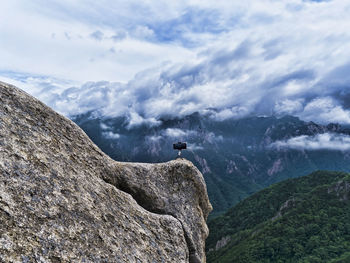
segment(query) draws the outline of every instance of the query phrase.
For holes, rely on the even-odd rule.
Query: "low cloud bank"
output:
[[[186,130],[184,130],[176,128],[168,128],[164,130],[161,130],[159,134],[158,135],[148,136],[147,137],[148,140],[155,142],[155,141],[159,141],[162,139],[166,139],[166,138],[170,139],[179,140],[187,140],[195,137],[198,135],[196,131]]]
[[[103,132],[102,134],[105,138],[115,140],[115,139],[119,139],[120,137],[120,135],[116,133],[114,133],[110,131],[106,132]]]
[[[313,136],[304,135],[291,138],[287,140],[281,141],[276,141],[269,146],[272,148],[285,148],[301,150],[329,150],[350,151],[350,135],[341,134],[327,133],[322,134],[318,134]]]

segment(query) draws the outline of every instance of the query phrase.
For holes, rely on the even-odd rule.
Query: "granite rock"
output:
[[[204,243],[208,233],[206,222],[207,217],[212,208],[209,202],[205,183],[201,174],[191,162],[181,159],[159,164],[129,163],[116,162],[103,153],[86,135],[82,130],[71,121],[55,112],[37,100],[13,86],[0,82],[0,262],[200,262],[205,262]]]

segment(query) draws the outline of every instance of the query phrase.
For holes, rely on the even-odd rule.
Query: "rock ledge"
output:
[[[208,233],[206,222],[207,217],[212,208],[209,202],[205,183],[201,174],[191,162],[181,159],[159,164],[123,163],[114,161],[106,155],[91,141],[81,129],[69,120],[55,112],[37,100],[13,86],[0,82],[0,262],[168,262],[205,262],[204,244]]]

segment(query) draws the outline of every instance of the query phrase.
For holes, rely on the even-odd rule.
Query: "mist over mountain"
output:
[[[148,162],[160,162],[176,158],[176,153],[172,148],[172,143],[185,140],[188,144],[188,150],[183,151],[183,156],[195,163],[204,175],[208,188],[208,192],[214,211],[211,216],[219,214],[253,193],[271,184],[288,178],[302,176],[319,169],[350,171],[350,143],[349,139],[350,130],[338,124],[319,125],[313,122],[305,122],[296,117],[286,116],[280,118],[272,117],[252,117],[237,119],[216,120],[209,115],[195,113],[181,118],[163,119],[158,125],[150,125],[146,123],[131,127],[127,117],[109,118],[102,118],[92,113],[75,116],[74,120],[102,150],[116,160],[125,161]]]

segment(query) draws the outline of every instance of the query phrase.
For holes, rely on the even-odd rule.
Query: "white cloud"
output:
[[[140,125],[144,124],[148,126],[157,126],[161,124],[161,121],[157,120],[156,119],[152,117],[148,118],[145,118],[139,115],[138,113],[132,111],[128,113],[129,118],[129,122],[127,126],[127,128],[131,129],[132,128],[136,126],[140,126]]]
[[[159,136],[147,136],[146,139],[152,142],[158,142],[164,137],[157,135]]]
[[[346,151],[350,150],[350,136],[344,134],[322,133],[324,134],[319,134],[312,136],[305,135],[294,137],[284,141],[277,141],[271,144],[270,147],[283,148],[288,148],[302,150],[335,150]]]
[[[13,1],[1,1],[0,6],[2,13],[0,20],[0,70],[19,72],[25,72],[29,74],[42,75],[81,82],[106,80],[111,81],[121,81],[125,82],[131,79],[135,73],[151,66],[160,64],[163,60],[182,61],[194,56],[192,52],[180,46],[176,46],[170,43],[155,43],[142,38],[149,37],[151,30],[138,24],[142,22],[133,21],[134,29],[125,28],[131,33],[116,43],[112,38],[126,26],[113,17],[114,12],[123,13],[123,8],[131,15],[130,6],[137,3],[132,3],[128,6],[116,3],[112,6],[119,9],[112,9],[111,2],[105,1],[105,8],[102,4],[89,1],[75,1],[75,5],[69,1],[58,2],[54,1],[48,2],[39,0],[27,1],[15,0]],[[102,20],[98,21],[99,17],[95,17],[95,13],[100,15]],[[115,53],[109,52],[114,47]]]
[[[120,134],[111,132],[112,131],[107,131],[109,132],[102,132],[102,136],[103,136],[108,139],[114,139],[112,140],[118,139],[120,138]]]
[[[176,128],[167,128],[161,133],[165,136],[173,138],[183,139],[187,138],[191,136],[193,136],[197,133],[194,131],[188,130],[184,130]]]
[[[313,121],[311,120],[317,120],[324,123],[327,122],[350,123],[350,110],[344,110],[340,104],[334,99],[330,97],[323,97],[321,98],[317,98],[309,102],[305,107],[303,111],[300,115],[303,119]]]
[[[174,128],[167,128],[164,133],[166,136],[175,138],[184,137],[186,136],[186,132],[180,129]]]
[[[213,6],[212,1],[184,0],[170,2],[165,0],[153,1],[99,1],[85,0],[71,1],[16,0],[1,2],[0,35],[0,79],[14,83],[65,115],[72,115],[94,110],[105,116],[128,116],[130,128],[143,124],[158,125],[161,117],[188,115],[196,111],[203,112],[214,107],[213,117],[219,120],[253,114],[293,114],[312,121],[350,123],[346,90],[350,83],[349,73],[350,65],[350,18],[348,14],[350,3],[344,0],[319,2],[295,0],[282,1],[264,0],[260,1],[252,0],[231,2],[219,0]]]
[[[100,123],[100,126],[102,130],[109,130],[112,128],[107,125],[103,123]]]
[[[107,139],[115,140],[120,138],[120,134],[116,133],[112,131],[113,129],[113,128],[106,124],[101,122],[100,125],[100,126],[102,130],[102,136],[106,138]]]
[[[238,118],[243,117],[249,113],[249,109],[246,107],[238,106],[234,106],[230,108],[225,108],[217,112],[218,111],[214,111],[210,112],[210,116],[215,119],[220,121],[223,120],[231,118]]]
[[[275,103],[274,110],[277,114],[287,114],[292,115],[296,113],[299,113],[303,111],[303,106],[304,100],[302,99],[291,100],[289,99],[284,99],[286,100],[279,101]]]
[[[204,147],[195,143],[188,143],[187,148],[188,149],[193,151],[204,150]]]

